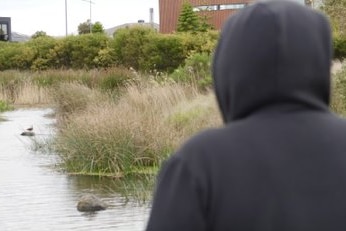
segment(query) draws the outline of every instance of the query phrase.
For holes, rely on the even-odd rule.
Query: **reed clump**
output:
[[[162,83],[142,81],[129,84],[125,87],[124,92],[115,102],[111,97],[105,98],[105,94],[89,94],[88,103],[82,110],[70,112],[68,119],[63,120],[60,126],[56,141],[57,151],[61,158],[63,166],[67,171],[75,173],[107,175],[115,175],[120,176],[143,171],[143,169],[156,167],[173,152],[176,147],[187,137],[204,128],[216,126],[221,123],[217,110],[213,94],[203,95],[191,87],[171,82]],[[64,90],[79,88],[84,88],[78,84]],[[73,99],[79,104],[80,99],[75,95]],[[215,118],[209,114],[216,114]]]
[[[56,112],[61,116],[59,117],[64,117],[74,113],[86,110],[89,104],[93,103],[96,104],[103,99],[102,94],[98,91],[94,89],[90,89],[90,88],[82,84],[78,83],[71,83],[63,82],[53,89],[51,94],[55,103],[56,107],[55,106]]]
[[[203,129],[218,126],[222,124],[215,98],[212,92],[201,91],[191,83],[178,83],[166,80],[158,82],[153,80],[142,78],[141,81],[130,81],[123,87],[119,96],[115,98],[99,89],[89,89],[84,86],[74,84],[61,88],[67,91],[75,92],[66,100],[73,105],[77,105],[82,102],[83,107],[71,106],[72,109],[79,108],[79,110],[67,110],[69,115],[59,126],[59,132],[57,138],[56,146],[64,167],[67,171],[80,174],[121,176],[133,173],[146,172],[151,169],[157,169],[161,162],[165,159],[190,136]],[[345,68],[333,75],[332,110],[341,115],[346,115],[346,72]],[[80,95],[77,91],[84,92]],[[57,101],[58,106],[61,101]]]

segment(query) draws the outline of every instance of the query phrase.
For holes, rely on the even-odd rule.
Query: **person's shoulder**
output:
[[[200,158],[204,155],[209,153],[217,147],[219,147],[227,135],[227,127],[222,127],[218,128],[210,128],[202,131],[194,135],[184,142],[177,150],[174,155],[177,159],[196,159]]]
[[[346,119],[345,117],[338,114],[332,113],[327,117],[326,116],[326,121],[328,124],[328,125],[333,127],[339,130],[345,131],[346,133]]]

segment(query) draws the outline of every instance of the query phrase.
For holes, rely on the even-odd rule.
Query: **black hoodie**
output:
[[[247,7],[230,18],[225,24],[215,53],[213,71],[215,90],[225,124],[222,128],[207,130],[195,136],[188,141],[169,159],[160,172],[147,229],[149,231],[185,231],[222,230],[237,231],[241,230],[254,231],[303,231],[310,230],[346,231],[346,122],[329,111],[330,79],[330,68],[332,53],[330,28],[327,19],[316,11],[290,1],[274,1],[272,2],[260,2]]]

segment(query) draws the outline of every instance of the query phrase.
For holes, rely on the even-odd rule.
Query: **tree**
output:
[[[47,33],[43,31],[37,31],[30,37],[33,39],[40,37],[48,37]]]
[[[91,33],[92,26],[93,26],[89,19],[87,21],[79,24],[78,29],[78,33],[81,34],[86,34]]]
[[[104,29],[102,24],[100,22],[96,22],[96,23],[92,25],[92,33],[104,33]]]
[[[194,32],[192,33],[201,32],[205,32],[211,29],[214,29],[213,25],[212,25],[208,22],[209,20],[208,16],[202,12],[203,13],[199,15],[197,12],[195,12],[192,5],[186,2],[182,5],[182,10],[178,19],[178,24],[177,31],[180,32]],[[199,10],[200,12],[204,10]]]
[[[200,17],[200,31],[203,32],[208,32],[206,31],[211,30],[215,29],[215,27],[209,23],[209,18],[205,15],[201,16]]]
[[[186,2],[185,2],[182,7],[182,9],[178,19],[177,31],[180,32],[196,32],[200,31],[200,19],[196,12],[194,12],[193,7],[192,5]]]

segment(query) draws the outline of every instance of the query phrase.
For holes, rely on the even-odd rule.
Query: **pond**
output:
[[[129,202],[125,196],[118,190],[114,180],[95,177],[70,176],[59,171],[52,167],[58,158],[52,153],[41,152],[37,146],[44,140],[48,140],[54,137],[54,126],[55,120],[50,116],[52,109],[25,109],[2,113],[2,117],[7,120],[0,122],[0,226],[2,231],[17,230],[33,231],[50,230],[76,230],[80,231],[87,230],[144,230],[150,208],[146,203]],[[79,197],[85,193],[93,193],[109,204],[109,209],[92,214],[78,212],[76,207]],[[21,136],[20,132],[33,125],[35,133],[34,137]]]

